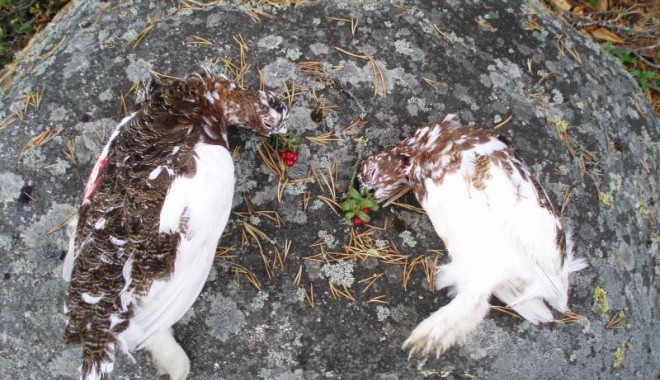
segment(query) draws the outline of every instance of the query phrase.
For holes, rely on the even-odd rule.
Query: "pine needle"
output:
[[[343,49],[339,47],[334,48],[342,53],[343,53],[356,58],[368,61],[371,64],[374,75],[373,84],[374,82],[374,97],[380,94],[383,96],[387,96],[387,83],[385,79],[384,75],[378,64],[378,61],[372,56],[367,54],[363,54],[353,53]]]
[[[309,137],[305,137],[306,139],[315,144],[324,147],[328,146],[331,142],[337,141],[341,140],[333,133],[335,132],[327,132],[325,133],[317,136]]]
[[[513,114],[511,114],[508,118],[501,122],[497,124],[492,128],[497,129],[498,129],[502,127],[508,123],[512,120]]]

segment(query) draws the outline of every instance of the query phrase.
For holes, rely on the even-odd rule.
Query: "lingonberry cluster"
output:
[[[367,213],[378,210],[378,206],[375,200],[371,198],[371,194],[365,189],[361,193],[351,186],[348,191],[348,199],[341,204],[341,210],[344,212],[344,216],[347,221],[351,221],[355,225],[365,225],[371,221],[371,217]]]

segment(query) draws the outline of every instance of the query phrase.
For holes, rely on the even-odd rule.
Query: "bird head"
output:
[[[387,205],[411,190],[411,186],[408,175],[411,165],[410,156],[397,147],[390,150],[379,153],[368,158],[362,163],[357,177],[362,189],[366,188],[373,191],[373,196],[376,201],[381,202],[386,201],[385,205]]]
[[[190,88],[194,88],[200,101],[206,104],[205,111],[206,117],[212,121],[208,124],[216,124],[218,128],[225,128],[231,126],[239,126],[249,129],[258,134],[268,136],[272,134],[281,134],[287,132],[286,122],[289,112],[287,105],[272,92],[251,90],[242,88],[222,75],[213,75],[206,69],[188,75],[186,81]]]

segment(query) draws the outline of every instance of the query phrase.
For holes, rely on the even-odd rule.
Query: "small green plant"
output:
[[[282,135],[274,135],[275,145],[275,149],[278,153],[281,160],[289,167],[293,166],[297,162],[298,158],[298,153],[300,146],[300,140],[293,138],[287,134]]]
[[[644,92],[649,92],[652,86],[658,86],[660,79],[655,72],[643,69],[639,69],[639,63],[637,58],[633,53],[631,49],[614,47],[611,41],[607,41],[603,46],[603,50],[609,54],[617,58],[626,69],[628,69]]]
[[[363,225],[369,223],[372,218],[368,215],[369,211],[374,211],[378,210],[378,206],[375,200],[372,198],[370,193],[365,189],[360,192],[353,187],[348,189],[348,199],[341,204],[341,209],[344,214],[344,216],[347,221],[351,221],[356,225]]]
[[[633,75],[640,86],[645,92],[649,91],[652,83],[657,83],[658,79],[655,73],[651,71],[639,70],[635,68],[629,71]]]
[[[633,55],[631,49],[623,49],[616,47],[614,47],[611,41],[607,41],[603,46],[603,50],[609,54],[615,56],[624,66],[629,65],[634,65],[637,63],[637,59]]]

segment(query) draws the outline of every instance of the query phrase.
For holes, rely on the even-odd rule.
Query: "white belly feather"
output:
[[[181,239],[175,262],[175,269],[170,279],[166,281],[154,281],[148,294],[137,302],[135,312],[128,329],[121,333],[118,338],[128,349],[141,348],[148,345],[150,338],[155,334],[167,329],[181,318],[192,305],[201,291],[206,280],[213,262],[217,245],[227,223],[231,210],[234,186],[234,168],[230,153],[221,146],[198,143],[194,149],[197,156],[196,174],[191,178],[178,177],[174,180],[165,200],[160,216],[159,232],[181,232]],[[181,216],[188,218],[186,233],[179,231]]]
[[[560,257],[555,240],[559,225],[556,217],[547,210],[539,206],[533,186],[530,182],[519,181],[519,176],[512,179],[499,167],[491,167],[490,178],[485,181],[485,189],[481,191],[474,189],[460,172],[447,175],[439,186],[429,179],[425,181],[427,196],[422,205],[427,212],[437,233],[444,241],[451,260],[449,264],[441,267],[436,278],[437,288],[455,286],[458,293],[465,290],[489,293],[493,292],[510,306],[537,297],[544,298],[561,311],[566,311],[567,271],[562,270]],[[552,320],[552,315],[544,305],[526,315],[523,307],[522,314],[533,322]]]

